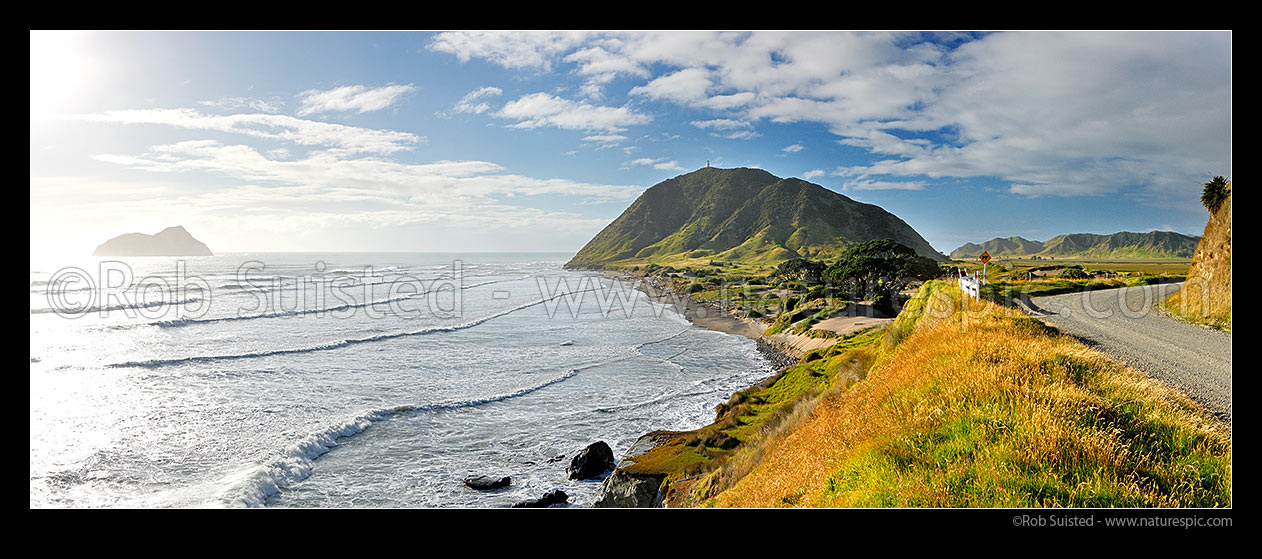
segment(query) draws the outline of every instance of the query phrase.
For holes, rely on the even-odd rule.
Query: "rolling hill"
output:
[[[1122,232],[1106,235],[1084,233],[1059,235],[1045,242],[1033,241],[1018,237],[996,238],[981,244],[967,243],[951,252],[951,259],[974,259],[984,251],[997,258],[1026,258],[1034,256],[1045,258],[1059,258],[1082,257],[1109,259],[1148,258],[1191,258],[1200,238],[1167,231],[1152,231],[1144,233]]]
[[[782,179],[760,169],[738,168],[732,169],[704,168],[662,182],[646,190],[624,212],[589,241],[566,266],[572,268],[600,267],[618,263],[651,262],[677,257],[687,257],[772,263],[793,258],[834,258],[851,245],[868,240],[889,238],[909,247],[921,255],[940,261],[947,259],[902,220],[876,205],[861,203],[816,184],[794,178]]]

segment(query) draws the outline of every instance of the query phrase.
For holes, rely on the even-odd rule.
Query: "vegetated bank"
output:
[[[780,507],[785,506],[1019,507],[1056,506],[1084,507],[1231,506],[1231,432],[1187,397],[1080,344],[1020,312],[985,301],[971,301],[949,282],[931,281],[920,288],[891,325],[850,336],[833,345],[807,353],[800,362],[759,385],[736,394],[716,410],[716,423],[692,432],[652,432],[650,450],[622,462],[615,476],[653,486],[658,502],[670,506]]]
[[[1211,215],[1192,260],[1183,288],[1163,301],[1163,308],[1173,316],[1195,323],[1230,332],[1231,328],[1231,214],[1232,210],[1231,193],[1231,182],[1223,177],[1217,177],[1205,184],[1202,200]]]
[[[657,431],[641,437],[606,480],[596,506],[1230,506],[1230,432],[1186,397],[1091,350],[1016,310],[965,298],[951,280],[926,282],[890,324],[841,334],[817,326],[861,308],[897,312],[910,284],[883,280],[920,268],[920,260],[945,261],[909,227],[888,213],[824,194],[808,183],[745,170],[699,170],[652,187],[566,266],[602,269],[630,275],[739,323],[741,334],[766,340],[785,336],[792,342],[779,348],[801,360],[717,407],[715,423],[693,431]],[[1163,281],[1144,275],[1078,268],[1042,287],[1042,294],[1092,288],[1102,282]],[[930,277],[951,276],[935,265]],[[989,296],[1004,301],[1000,285]]]
[[[796,404],[802,411],[793,428],[765,436],[728,461],[729,465],[694,483],[690,501],[708,506],[776,507],[780,506],[1071,507],[1214,507],[1231,505],[1231,450],[1229,430],[1185,396],[1078,343],[1022,313],[985,301],[971,301],[952,284],[929,281],[888,329],[865,344],[822,354],[798,366],[835,374],[817,396]]]

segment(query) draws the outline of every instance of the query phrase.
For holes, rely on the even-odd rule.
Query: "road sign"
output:
[[[983,263],[987,263],[991,258],[988,252],[984,252],[980,255],[980,259]]]

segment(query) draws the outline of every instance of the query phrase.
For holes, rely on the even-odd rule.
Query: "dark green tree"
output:
[[[1212,213],[1217,210],[1230,194],[1228,187],[1229,180],[1222,176],[1215,176],[1209,182],[1205,183],[1201,199],[1202,204]]]
[[[1067,267],[1061,270],[1059,277],[1067,279],[1086,279],[1090,277],[1081,266],[1070,266],[1072,267]]]
[[[786,261],[779,264],[774,271],[774,275],[780,279],[795,280],[804,282],[808,284],[819,283],[827,266],[824,262],[798,258]]]
[[[889,239],[881,239],[864,242],[851,247],[835,262],[823,271],[823,278],[857,300],[872,298],[881,310],[892,313],[894,299],[898,292],[914,281],[932,279],[942,274],[935,260],[920,256],[912,249]]]

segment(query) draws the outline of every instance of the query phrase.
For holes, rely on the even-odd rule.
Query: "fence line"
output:
[[[977,300],[980,295],[980,279],[977,273],[975,272],[971,274],[961,274],[958,278],[960,289]]]

